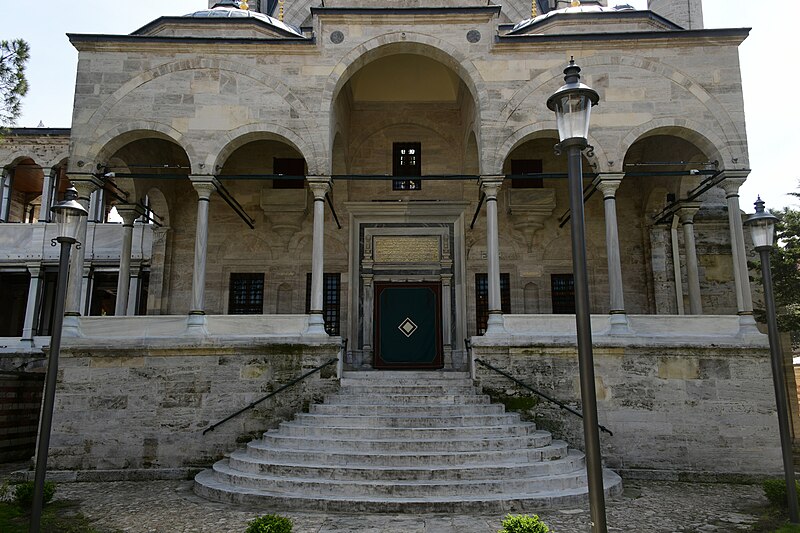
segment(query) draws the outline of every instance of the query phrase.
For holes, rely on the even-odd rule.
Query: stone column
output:
[[[38,219],[39,222],[49,222],[51,218],[50,208],[52,201],[53,181],[52,174],[54,169],[47,167],[42,167],[43,177],[43,181],[41,199],[41,204]]]
[[[595,184],[602,193],[604,199],[606,243],[610,300],[611,332],[622,333],[627,331],[627,321],[624,304],[624,296],[621,267],[621,260],[615,195],[624,175],[620,174],[604,174],[597,177]]]
[[[65,307],[64,336],[79,336],[77,317],[81,316],[84,291],[83,276],[85,255],[87,251],[87,217],[82,217],[81,225],[78,235],[78,240],[82,247],[73,246],[70,262],[69,277]],[[71,183],[76,189],[78,193],[78,202],[88,211],[89,201],[92,193],[104,184],[101,179],[91,175],[68,176]]]
[[[150,274],[148,292],[147,315],[162,314],[163,308],[163,294],[165,282],[167,275],[166,267],[167,261],[167,241],[170,229],[167,227],[153,227],[153,239]]]
[[[327,177],[307,177],[306,179],[314,197],[313,220],[313,245],[309,325],[306,334],[326,335],[323,311],[324,241],[325,195],[331,190],[331,179]]]
[[[1,178],[0,179],[0,222],[8,222],[9,210],[9,202],[11,191],[11,187],[12,175],[10,170],[3,169]]]
[[[755,328],[755,321],[753,315],[753,307],[751,290],[749,282],[749,271],[747,265],[746,250],[743,229],[742,216],[739,201],[739,188],[745,181],[750,171],[724,171],[721,186],[726,193],[731,239],[731,246],[738,313],[741,317],[740,322],[741,326],[748,328]]]
[[[126,316],[135,316],[138,310],[137,301],[140,289],[141,281],[140,275],[141,269],[141,264],[131,265],[131,272],[128,296],[128,306],[126,312]]]
[[[117,211],[123,220],[123,231],[122,248],[120,254],[120,258],[116,300],[115,307],[115,316],[126,316],[128,309],[129,294],[130,282],[130,270],[133,230],[134,221],[141,215],[137,205],[133,204],[121,204],[117,206]]]
[[[486,176],[481,178],[479,183],[481,191],[485,194],[487,229],[487,257],[488,267],[487,271],[489,315],[488,315],[486,335],[497,335],[505,332],[503,321],[500,288],[500,268],[498,222],[497,196],[502,185],[503,176]]]
[[[693,219],[700,207],[700,203],[693,203],[683,202],[680,209],[677,211],[684,234],[684,241],[690,309],[689,313],[695,315],[702,315],[702,307],[700,291],[698,263],[693,225]]]
[[[217,190],[217,180],[212,176],[190,176],[191,183],[198,195],[198,210],[197,214],[192,297],[192,306],[190,311],[190,325],[197,326],[206,323],[202,318],[205,314],[204,305],[205,283],[208,237],[208,224],[210,200],[211,195]],[[191,316],[202,317],[197,320],[192,320]]]
[[[22,336],[22,341],[30,341],[33,345],[33,337],[35,333],[35,324],[38,310],[37,307],[41,281],[40,279],[41,265],[39,262],[26,265],[30,275],[30,280]]]

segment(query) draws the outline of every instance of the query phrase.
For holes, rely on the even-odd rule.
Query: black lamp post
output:
[[[56,299],[54,310],[54,321],[51,338],[37,449],[34,488],[30,527],[30,533],[39,533],[43,501],[43,497],[55,394],[65,301],[68,277],[68,271],[71,246],[76,243],[79,250],[81,245],[77,240],[82,218],[89,215],[85,208],[75,200],[79,197],[75,188],[66,189],[64,200],[51,208],[58,228],[58,237],[52,240],[51,245],[61,244]]]
[[[593,533],[605,533],[607,529],[597,413],[594,366],[593,361],[586,253],[582,173],[582,151],[588,147],[588,131],[592,107],[598,103],[599,95],[595,90],[580,82],[580,69],[572,59],[564,71],[566,83],[547,100],[547,107],[556,113],[560,142],[556,147],[557,152],[566,151],[568,159],[568,186],[570,203],[572,252],[577,338],[587,473],[591,516]]]
[[[744,224],[750,228],[753,243],[760,256],[768,330],[773,381],[779,426],[780,437],[790,519],[793,524],[800,523],[792,455],[792,443],[790,432],[788,400],[785,387],[785,375],[776,316],[770,260],[770,253],[774,245],[774,224],[778,219],[764,210],[764,202],[759,197],[755,204],[756,212],[748,217]]]

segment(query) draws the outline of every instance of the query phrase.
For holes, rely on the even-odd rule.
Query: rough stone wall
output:
[[[49,465],[54,469],[104,470],[109,469],[179,469],[207,465],[290,417],[337,387],[334,365],[203,436],[204,429],[336,355],[339,345],[264,344],[244,346],[207,346],[156,348],[118,346],[105,348],[63,348],[61,357]]]
[[[602,455],[607,465],[633,475],[651,471],[672,472],[706,472],[714,474],[767,475],[781,470],[780,448],[768,352],[764,349],[688,347],[671,348],[615,347],[594,347],[599,422],[613,432],[613,437],[601,432]],[[475,355],[535,388],[580,410],[581,406],[576,348],[564,346],[530,347],[475,347]],[[531,395],[506,378],[478,365],[478,379],[484,390],[513,407],[522,409],[524,415],[573,445],[582,448],[582,420],[546,402],[525,400]]]
[[[686,29],[703,29],[703,23],[702,0],[648,0],[648,8],[674,23]]]

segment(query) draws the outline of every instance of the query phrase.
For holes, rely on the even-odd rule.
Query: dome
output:
[[[299,29],[289,25],[265,14],[228,6],[235,4],[230,2],[219,2],[215,7],[198,11],[183,16],[189,18],[203,18],[254,19],[272,26],[299,37],[303,37],[302,33]]]
[[[545,20],[559,14],[597,13],[605,12],[636,11],[634,7],[628,4],[623,4],[612,7],[608,7],[596,5],[570,7],[554,10],[531,19],[524,20],[516,24],[509,33],[513,33],[527,27]]]

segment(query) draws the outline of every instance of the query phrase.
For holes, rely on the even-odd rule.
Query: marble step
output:
[[[372,370],[368,371],[344,371],[341,378],[345,380],[362,381],[390,381],[394,382],[400,380],[421,380],[426,382],[437,381],[471,380],[471,376],[469,372],[463,371],[435,371],[419,370],[415,371],[411,370]]]
[[[408,440],[423,439],[421,440],[464,438],[485,438],[491,436],[519,436],[528,435],[537,429],[534,423],[526,423],[486,426],[421,427],[406,428],[384,427],[310,425],[293,422],[283,422],[279,428],[280,433],[289,436],[312,438],[323,437],[329,438],[338,437],[353,438],[357,436],[364,439],[403,439]]]
[[[497,463],[477,466],[445,465],[394,467],[380,465],[346,466],[317,463],[282,463],[266,460],[257,460],[241,450],[232,453],[228,459],[230,467],[238,471],[280,476],[338,480],[398,480],[402,481],[423,480],[474,480],[481,479],[530,478],[568,472],[585,468],[584,454],[577,451],[570,451],[568,455],[562,458],[519,464],[507,464]]]
[[[470,394],[472,395],[456,394],[452,393],[438,395],[416,394],[404,394],[392,393],[382,394],[374,393],[355,395],[344,393],[336,393],[325,397],[324,403],[330,405],[348,404],[353,405],[420,405],[424,404],[431,405],[450,404],[454,405],[477,404],[490,404],[490,399],[488,395]]]
[[[314,414],[355,415],[379,415],[389,417],[400,415],[433,416],[445,417],[474,415],[478,414],[491,415],[504,414],[504,406],[499,404],[451,405],[439,405],[430,403],[418,404],[389,405],[349,404],[322,404],[314,404],[309,407],[309,412]]]
[[[447,440],[437,439],[367,439],[356,434],[348,438],[343,438],[328,436],[318,436],[314,438],[286,435],[276,431],[265,433],[261,440],[265,446],[298,450],[313,450],[369,452],[379,454],[397,452],[419,453],[440,451],[449,452],[470,452],[533,448],[537,448],[549,445],[552,441],[551,434],[546,431],[537,430],[526,436],[493,436],[479,438],[469,437],[459,439],[453,438]]]
[[[227,460],[216,462],[213,468],[216,479],[234,487],[253,488],[268,487],[273,490],[310,496],[327,496],[345,493],[354,498],[382,496],[391,496],[396,498],[415,497],[446,497],[469,496],[478,494],[517,493],[528,493],[548,491],[558,491],[575,488],[586,485],[586,472],[582,469],[532,478],[523,478],[431,481],[427,480],[335,480],[316,478],[276,476],[267,474],[243,472],[230,467]]]
[[[402,451],[378,453],[349,450],[305,450],[271,446],[260,441],[253,441],[247,444],[246,453],[256,461],[274,461],[280,463],[304,463],[323,464],[345,468],[356,466],[410,467],[417,466],[476,466],[496,464],[521,464],[565,458],[569,454],[567,444],[562,441],[552,440],[550,444],[536,448],[493,450],[455,451]]]
[[[473,414],[443,417],[438,415],[420,415],[410,414],[402,416],[393,415],[389,416],[370,415],[358,413],[345,415],[335,414],[313,413],[300,413],[295,416],[294,422],[298,424],[373,427],[418,428],[443,428],[450,427],[512,425],[520,422],[519,414],[515,413],[489,414]]]
[[[312,510],[328,512],[340,512],[344,508],[353,513],[363,512],[376,513],[489,513],[528,512],[539,509],[564,507],[585,506],[588,496],[587,486],[555,491],[539,491],[528,493],[475,494],[470,496],[444,497],[421,496],[401,498],[392,496],[380,497],[371,496],[355,498],[344,491],[322,497],[313,497],[303,494],[290,494],[273,490],[268,487],[246,489],[242,487],[235,487],[216,479],[213,469],[207,469],[196,476],[195,493],[208,499],[225,503],[255,505],[269,505],[279,508],[294,510]],[[604,470],[604,491],[608,497],[618,494],[622,491],[621,479],[613,472]]]
[[[379,385],[352,385],[341,388],[339,394],[350,396],[357,396],[366,394],[381,395],[389,395],[393,394],[402,395],[424,395],[437,396],[457,394],[470,395],[480,394],[480,390],[476,387],[472,385],[411,385],[403,386],[387,384]]]

